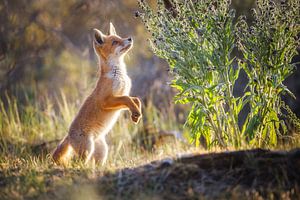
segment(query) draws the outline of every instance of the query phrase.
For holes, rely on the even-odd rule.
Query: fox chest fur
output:
[[[105,76],[111,80],[112,94],[112,95],[116,96],[117,95],[129,95],[131,87],[131,80],[128,76],[126,70],[119,66],[113,66],[111,71]]]

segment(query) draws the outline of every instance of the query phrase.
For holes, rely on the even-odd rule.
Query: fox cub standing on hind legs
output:
[[[77,115],[70,126],[68,134],[61,142],[53,153],[53,159],[58,164],[66,164],[74,153],[86,163],[90,160],[94,160],[98,163],[104,164],[107,158],[108,146],[105,140],[105,136],[111,129],[115,123],[122,109],[129,109],[131,112],[131,118],[133,122],[137,123],[141,117],[141,103],[138,98],[129,96],[129,94],[131,87],[131,79],[128,77],[125,64],[123,60],[124,56],[131,48],[133,44],[132,38],[122,38],[118,36],[112,23],[110,23],[109,35],[105,35],[100,31],[94,28],[94,38],[93,45],[95,52],[99,59],[100,75],[95,88],[91,94],[87,98],[81,107]]]

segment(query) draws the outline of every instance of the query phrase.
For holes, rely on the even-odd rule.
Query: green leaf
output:
[[[280,88],[284,91],[288,93],[289,95],[295,99],[296,99],[296,97],[285,85],[281,84],[280,83]]]
[[[251,139],[254,138],[254,135],[261,122],[261,118],[260,115],[257,114],[253,116],[250,120],[248,124],[244,134],[248,136],[250,140]]]
[[[277,137],[276,130],[274,126],[274,124],[273,122],[270,126],[270,134],[269,132],[270,143],[273,147],[274,146],[277,144]]]

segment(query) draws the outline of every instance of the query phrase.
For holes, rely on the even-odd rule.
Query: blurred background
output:
[[[86,96],[94,86],[97,76],[97,60],[92,47],[92,28],[98,28],[104,32],[108,32],[109,22],[114,24],[119,35],[125,37],[130,36],[134,37],[134,46],[125,59],[128,68],[128,72],[133,82],[132,95],[140,97],[143,101],[145,109],[150,105],[154,108],[150,111],[153,115],[153,109],[157,110],[158,115],[163,115],[166,119],[170,119],[183,125],[188,106],[174,105],[172,99],[175,93],[168,84],[171,78],[168,73],[168,67],[167,63],[153,55],[146,39],[150,37],[140,19],[135,17],[135,11],[139,10],[136,0],[4,0],[0,0],[0,97],[4,107],[8,104],[8,99],[14,97],[19,107],[38,102],[42,110],[46,101],[52,105],[51,109],[55,110],[60,105],[56,105],[56,100],[62,96],[66,101],[74,103],[76,110]],[[299,116],[300,112],[300,70],[297,70],[286,82],[291,91],[295,93],[298,98],[294,100],[287,98],[288,103]],[[232,5],[237,11],[237,15],[243,14],[250,16],[250,8],[254,7],[254,0],[233,0]],[[150,118],[147,114],[144,118],[144,124],[148,123]],[[150,5],[155,6],[155,0],[149,0]],[[150,123],[155,123],[152,118]],[[241,78],[240,83],[245,82]],[[300,60],[295,57],[295,61]]]
[[[139,20],[134,18],[134,11],[138,9],[136,0],[122,1],[98,1],[94,0],[79,1],[69,0],[65,1],[51,0],[41,0],[23,1],[15,0],[11,1],[1,0],[0,7],[1,19],[0,46],[0,57],[1,61],[0,76],[1,83],[0,88],[2,97],[7,92],[21,97],[23,93],[30,93],[34,92],[40,95],[46,94],[50,96],[62,90],[72,97],[76,97],[78,93],[84,93],[97,76],[97,61],[92,46],[92,29],[97,28],[107,33],[109,21],[114,23],[120,36],[134,36],[134,47],[127,57],[126,62],[128,66],[128,70],[133,80],[138,82],[139,87],[133,89],[136,93],[136,95],[143,96],[147,93],[148,87],[153,85],[153,81],[148,83],[153,76],[160,80],[166,73],[167,66],[152,54],[146,42],[148,36],[142,24]]]

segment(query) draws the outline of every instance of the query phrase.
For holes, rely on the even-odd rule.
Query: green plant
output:
[[[282,24],[275,24],[275,29],[279,28],[278,39],[272,43],[282,58],[271,57],[269,62],[267,51],[271,47],[265,39],[273,27],[268,27],[266,16],[260,14],[275,7],[258,0],[258,12],[255,17],[260,19],[253,26],[264,35],[253,35],[252,39],[247,36],[248,27],[244,19],[240,18],[235,25],[235,11],[230,8],[230,1],[225,0],[217,1],[181,1],[157,0],[157,9],[152,9],[146,2],[141,0],[139,3],[142,13],[137,12],[136,15],[141,17],[147,29],[152,33],[151,46],[155,54],[168,61],[173,75],[172,86],[178,89],[178,93],[175,98],[176,102],[183,103],[190,103],[192,107],[186,123],[191,129],[192,139],[199,146],[199,138],[203,135],[209,147],[216,145],[223,147],[231,146],[238,147],[244,144],[249,144],[257,146],[270,145],[275,145],[280,123],[284,123],[277,118],[280,113],[280,96],[283,91],[288,91],[282,82],[292,71],[291,59],[295,52],[297,41],[293,37],[298,33],[295,27],[282,33],[286,27]],[[234,96],[233,91],[241,69],[246,70],[249,80],[245,92],[240,96]],[[271,70],[261,73],[262,69],[266,67],[265,63],[275,62],[279,67],[281,60],[285,60],[284,69]],[[251,109],[242,127],[238,127],[239,115],[246,105],[250,105]],[[299,14],[295,12],[295,8],[284,8],[289,10],[289,21],[281,18],[287,25],[294,18],[294,22]],[[241,59],[236,58],[232,52],[238,44],[246,50],[242,49],[243,55]],[[283,11],[282,7],[276,6],[276,12],[270,11],[278,19]],[[263,55],[257,54],[250,49],[253,44],[258,51],[264,51]],[[280,38],[283,34],[289,34],[286,42],[282,44]],[[270,86],[269,78],[276,77],[276,86]],[[264,64],[255,56],[263,56]],[[258,94],[258,87],[264,87]],[[261,82],[253,84],[257,79]],[[266,93],[270,99],[265,98]],[[249,59],[249,53],[253,56]],[[282,88],[280,92],[278,85]]]
[[[281,99],[283,94],[288,94],[295,98],[295,97],[282,82],[295,70],[295,63],[291,63],[292,59],[297,53],[297,48],[300,44],[297,35],[300,31],[299,20],[299,8],[300,0],[285,1],[281,1],[280,4],[275,1],[263,0],[257,0],[257,8],[253,9],[254,23],[250,26],[246,23],[245,18],[241,17],[237,24],[237,32],[239,48],[244,56],[240,64],[246,73],[249,80],[247,87],[251,93],[249,101],[250,109],[247,119],[242,131],[247,137],[250,142],[258,146],[267,144],[276,145],[277,141],[277,137],[286,132],[284,120],[280,120],[281,110],[283,107],[287,111],[287,107]],[[294,116],[292,112],[288,112],[288,116]],[[280,133],[280,126],[282,130]]]

